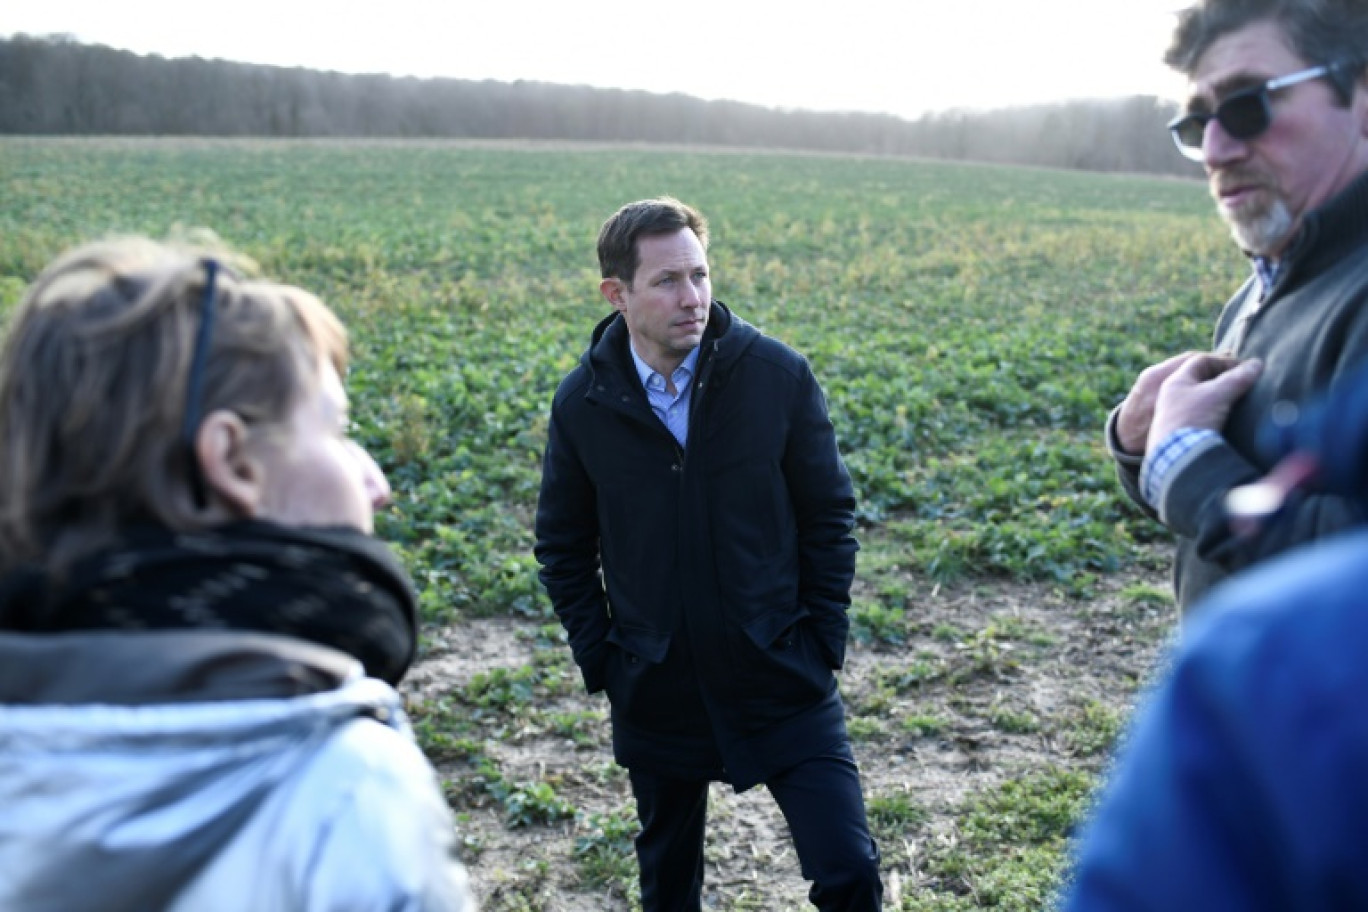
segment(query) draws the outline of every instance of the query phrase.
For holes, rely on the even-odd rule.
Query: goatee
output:
[[[1220,216],[1227,222],[1234,240],[1249,255],[1266,257],[1280,252],[1293,232],[1296,222],[1282,198],[1273,197],[1269,205],[1254,213],[1238,213],[1220,209]]]

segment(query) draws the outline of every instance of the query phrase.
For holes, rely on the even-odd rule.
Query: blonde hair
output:
[[[48,265],[23,295],[0,351],[0,573],[27,562],[57,569],[113,541],[121,527],[149,520],[174,529],[200,529],[211,522],[191,495],[191,456],[181,434],[207,276],[206,258],[239,268],[247,262],[227,251],[123,237],[77,247]],[[315,384],[324,357],[344,374],[348,354],[345,328],[316,296],[296,287],[245,278],[231,268],[222,268],[214,286],[215,311],[209,331],[198,416],[227,408],[252,425],[277,425]]]

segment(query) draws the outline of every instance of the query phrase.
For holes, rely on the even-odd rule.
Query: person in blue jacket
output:
[[[1146,701],[1093,818],[1081,838],[1064,908],[1070,912],[1182,912],[1186,910],[1368,910],[1368,578],[1368,530],[1359,529],[1288,553],[1223,584],[1206,600],[1178,649],[1170,671]],[[1281,459],[1266,481],[1234,492],[1226,507],[1236,535],[1286,521],[1288,509],[1307,496],[1332,495],[1368,508],[1368,368],[1359,367],[1321,399],[1299,410],[1293,420],[1266,424],[1260,440],[1270,459]]]
[[[813,904],[824,910],[874,910],[881,906],[882,885],[834,672],[843,665],[857,543],[852,535],[855,499],[821,390],[805,358],[760,332],[711,295],[706,222],[697,211],[669,197],[629,203],[606,221],[599,234],[600,292],[615,311],[598,324],[579,364],[560,384],[552,404],[536,523],[536,554],[546,588],[589,692],[607,691],[616,761],[628,769],[641,825],[636,845],[645,911],[700,909],[707,795],[710,781],[729,782],[738,792],[764,782],[787,819]]]

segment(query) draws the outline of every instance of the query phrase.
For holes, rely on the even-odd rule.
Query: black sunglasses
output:
[[[1334,65],[1321,65],[1269,80],[1263,84],[1234,92],[1219,102],[1214,112],[1192,112],[1175,119],[1168,124],[1168,128],[1180,153],[1194,161],[1202,162],[1202,146],[1207,125],[1215,119],[1232,138],[1243,141],[1252,140],[1268,129],[1272,121],[1270,94],[1297,84],[1331,75]]]
[[[195,450],[195,437],[202,419],[203,399],[207,358],[216,311],[217,276],[221,266],[216,260],[208,258],[202,261],[206,275],[200,311],[200,319],[187,382],[186,404],[181,432],[182,444],[188,460],[189,479],[195,503],[201,508],[207,506],[207,490]]]

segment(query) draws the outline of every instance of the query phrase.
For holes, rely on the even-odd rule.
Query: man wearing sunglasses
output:
[[[1213,351],[1179,354],[1146,369],[1107,422],[1107,440],[1126,494],[1179,537],[1174,579],[1180,611],[1185,613],[1206,590],[1232,573],[1293,546],[1329,535],[1364,518],[1359,506],[1328,494],[1300,499],[1255,533],[1231,531],[1223,505],[1225,492],[1263,476],[1270,468],[1256,452],[1257,429],[1272,413],[1293,411],[1368,355],[1368,135],[1368,89],[1363,56],[1368,53],[1368,5],[1361,0],[1205,0],[1181,12],[1166,62],[1189,78],[1185,110],[1168,126],[1181,153],[1203,164],[1218,212],[1253,265],[1253,273],[1220,313]]]

